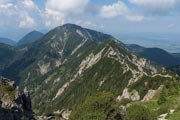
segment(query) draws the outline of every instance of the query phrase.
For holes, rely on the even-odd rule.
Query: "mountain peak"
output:
[[[0,36],[0,43],[8,44],[9,45],[13,46],[17,43],[15,41],[8,38],[1,38]]]
[[[63,30],[67,32],[73,32],[77,30],[84,30],[84,28],[75,24],[68,23],[63,25],[62,25],[55,28],[55,30],[59,31]]]
[[[34,30],[29,33],[30,34],[41,33],[42,35],[42,33],[36,30]]]
[[[110,39],[114,39],[111,35],[105,34],[104,33],[89,29],[85,28],[75,24],[74,24],[69,23],[65,24],[56,28],[53,30],[51,31],[56,31],[56,35],[57,33],[59,34],[63,32],[64,33],[71,33],[69,32],[74,33],[76,33],[80,35],[80,36],[86,38],[84,39],[88,39],[92,41],[100,41]]]
[[[75,24],[69,23],[67,23],[61,26],[66,27],[72,28],[72,27],[76,28],[74,27],[79,28],[83,28],[80,26]]]
[[[37,40],[43,36],[44,34],[38,31],[34,30],[33,31],[27,34],[20,40],[19,41],[17,45],[20,46],[24,45],[29,44]]]

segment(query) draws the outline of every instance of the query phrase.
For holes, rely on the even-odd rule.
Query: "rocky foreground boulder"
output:
[[[19,88],[15,85],[14,81],[12,81],[8,79],[1,77],[0,78],[0,120],[34,120],[33,113],[31,109],[31,101],[29,93],[27,90],[23,90],[25,91],[22,93],[17,89]]]

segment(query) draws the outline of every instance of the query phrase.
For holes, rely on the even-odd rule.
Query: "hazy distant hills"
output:
[[[0,38],[0,43],[9,44],[7,45],[12,45],[12,46],[16,44],[16,42],[10,39],[6,38]]]
[[[38,31],[33,31],[27,34],[21,39],[18,41],[17,45],[19,46],[26,45],[32,43],[37,40],[41,38],[44,34]]]
[[[120,40],[126,44],[135,44],[148,48],[154,48],[152,47],[160,48],[167,51],[171,53],[175,53],[180,52],[180,48],[179,35],[178,33],[158,33],[160,32],[156,33],[150,32],[151,33],[147,32],[149,33],[143,32],[145,33],[123,33],[125,34],[119,33],[119,35],[116,35]]]
[[[180,63],[180,57],[178,53],[175,54],[169,53],[166,51],[162,49],[158,48],[147,48],[134,44],[127,44],[127,47],[132,51],[143,57],[148,59],[158,64],[162,65],[166,67],[170,67],[172,66],[179,65]]]
[[[38,31],[33,31],[27,34],[21,39],[17,42],[16,42],[13,40],[6,38],[0,38],[0,43],[2,43],[13,46],[18,45],[16,46],[21,46],[26,45],[32,43],[42,37],[44,34]]]

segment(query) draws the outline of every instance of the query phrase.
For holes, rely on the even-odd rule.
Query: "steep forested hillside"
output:
[[[166,67],[171,67],[177,65],[179,65],[180,63],[180,58],[177,53],[176,55],[175,53],[173,54],[169,53],[166,51],[162,49],[158,48],[145,48],[141,46],[132,44],[130,44],[126,46],[130,49],[130,50],[143,57],[156,63],[157,64],[162,65]]]
[[[44,34],[38,31],[33,31],[27,34],[21,39],[18,41],[17,46],[22,46],[33,43],[35,41],[41,38]]]

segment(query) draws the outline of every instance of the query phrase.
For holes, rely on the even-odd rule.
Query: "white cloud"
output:
[[[77,24],[84,27],[90,28],[94,28],[98,27],[103,28],[105,26],[102,24],[98,24],[95,22],[94,22],[87,20],[78,20],[74,22],[76,23],[74,24]]]
[[[32,0],[24,0],[21,2],[22,6],[23,6],[29,9],[38,9],[38,8]]]
[[[80,15],[80,14],[82,15],[88,6],[89,0],[62,0],[64,1],[60,0],[47,0],[45,8],[44,18],[45,26],[52,28],[52,27],[56,27],[58,25],[64,24],[64,21],[69,21],[66,19],[70,19],[74,14],[76,15]]]
[[[104,18],[114,18],[121,15],[125,15],[129,13],[130,12],[129,9],[123,2],[119,1],[116,3],[111,4],[113,5],[105,5],[101,7],[100,12],[100,16]]]
[[[176,6],[178,2],[178,0],[128,0],[133,4],[135,4],[139,6],[145,10],[147,12],[153,14],[166,14],[170,12],[174,9],[175,9]]]
[[[100,17],[109,19],[121,16],[130,21],[134,21],[136,22],[144,20],[144,16],[140,15],[139,15],[130,9],[124,2],[120,1],[116,2],[118,3],[114,3],[110,5],[105,5],[100,8],[100,12],[99,15]]]
[[[22,28],[30,28],[35,26],[36,24],[35,20],[27,14],[23,14],[25,15],[21,15],[21,19],[22,19],[19,24],[19,27]]]
[[[0,22],[0,26],[3,27],[1,26],[6,26],[11,25],[13,19],[13,23],[14,22],[16,21],[16,15],[18,15],[17,12],[17,6],[14,5],[10,3],[6,4],[4,4],[0,5],[0,19],[1,17]]]
[[[87,5],[88,5],[89,1],[90,0],[47,0],[46,7],[46,8],[57,11],[62,12],[66,12],[64,13],[70,12],[75,13],[79,13],[83,12]]]
[[[7,9],[7,10],[13,7],[13,4],[9,3],[7,4],[0,4],[0,9],[4,10]],[[0,12],[2,12],[1,10]]]
[[[45,26],[50,28],[55,27],[59,25],[64,24],[64,21],[66,17],[66,15],[60,12],[49,9],[46,9],[46,11],[44,15],[44,22]]]
[[[7,27],[8,25],[12,27],[28,28],[32,28],[36,26],[37,24],[37,19],[39,19],[40,18],[36,16],[40,16],[40,11],[36,4],[31,0],[18,0],[17,2],[13,4],[14,3],[0,4],[0,27]]]
[[[0,4],[0,25],[1,29],[2,27],[6,28],[8,26],[24,28],[36,28],[39,26],[43,27],[44,26],[48,28],[52,28],[63,24],[66,22],[74,22],[78,20],[76,19],[81,19],[87,13],[89,5],[89,0],[68,0],[64,1],[56,0],[47,0],[44,11],[39,9],[39,7],[32,1],[34,0],[16,0],[16,3],[15,1],[8,3],[4,4]],[[96,25],[90,24],[94,26]],[[88,24],[87,22],[86,25]]]

